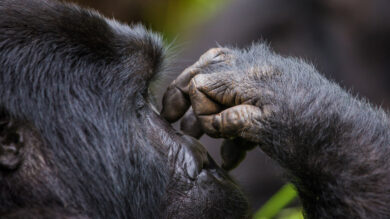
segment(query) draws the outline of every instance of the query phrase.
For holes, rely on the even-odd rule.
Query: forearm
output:
[[[301,195],[305,208],[315,208],[306,212],[327,212],[328,217],[343,216],[360,216],[366,214],[371,217],[376,215],[381,216],[390,214],[390,167],[388,159],[390,154],[389,121],[388,116],[381,110],[375,109],[367,103],[356,99],[335,84],[330,82],[318,74],[314,68],[300,61],[283,58],[276,56],[271,56],[268,61],[276,69],[281,72],[280,78],[267,85],[273,94],[274,111],[261,122],[262,128],[258,138],[262,149],[286,168]],[[320,217],[324,215],[308,215],[313,218]]]

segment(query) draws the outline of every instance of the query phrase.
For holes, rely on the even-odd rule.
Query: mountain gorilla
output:
[[[148,96],[148,84],[163,68],[165,51],[159,36],[148,32],[141,26],[130,27],[105,18],[94,12],[82,9],[75,6],[46,0],[1,0],[0,5],[0,102],[1,109],[0,130],[0,218],[237,218],[246,216],[247,202],[238,188],[223,170],[213,162],[203,147],[195,140],[178,133],[152,109]]]
[[[299,192],[307,218],[385,218],[390,215],[389,118],[385,112],[355,98],[324,78],[311,66],[298,59],[280,57],[263,45],[254,45],[246,50],[223,48],[213,49],[203,55],[198,62],[186,69],[169,87],[164,97],[161,116],[153,110],[148,93],[149,84],[164,68],[164,56],[166,52],[159,37],[138,26],[129,27],[74,6],[46,0],[1,0],[0,6],[0,218],[247,218],[247,203],[241,192],[224,171],[216,165],[201,145],[191,137],[176,132],[168,123],[176,121],[184,115],[181,126],[185,133],[198,137],[204,132],[211,136],[227,138],[222,147],[225,169],[231,169],[241,160],[246,151],[257,145],[285,168]]]

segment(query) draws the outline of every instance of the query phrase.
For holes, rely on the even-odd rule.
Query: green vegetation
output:
[[[292,184],[286,184],[275,194],[271,198],[268,202],[264,205],[254,214],[253,219],[269,219],[273,218],[288,219],[303,219],[302,211],[301,208],[290,208],[284,209],[290,202],[294,200],[297,196],[296,190]]]

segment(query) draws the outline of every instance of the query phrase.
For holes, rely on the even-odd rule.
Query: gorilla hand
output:
[[[204,132],[213,137],[221,137],[231,139],[223,143],[221,151],[222,157],[224,162],[222,166],[229,170],[235,167],[245,156],[245,151],[253,148],[259,141],[258,137],[262,118],[270,113],[272,107],[269,103],[272,96],[272,92],[266,89],[265,83],[278,75],[277,71],[268,65],[257,66],[257,65],[246,68],[242,68],[245,64],[241,52],[225,48],[214,48],[203,54],[196,63],[185,70],[169,87],[163,98],[163,109],[161,115],[171,122],[177,121],[181,117],[187,112],[181,122],[181,128],[185,133],[193,136],[199,138]],[[191,104],[191,109],[187,110]]]

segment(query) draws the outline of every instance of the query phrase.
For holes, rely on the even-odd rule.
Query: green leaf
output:
[[[273,218],[287,205],[297,197],[297,193],[293,185],[289,183],[289,184],[284,185],[277,193],[272,196],[270,200],[269,200],[254,214],[253,219],[268,219]],[[291,219],[300,218],[299,216],[295,218],[293,214]]]

